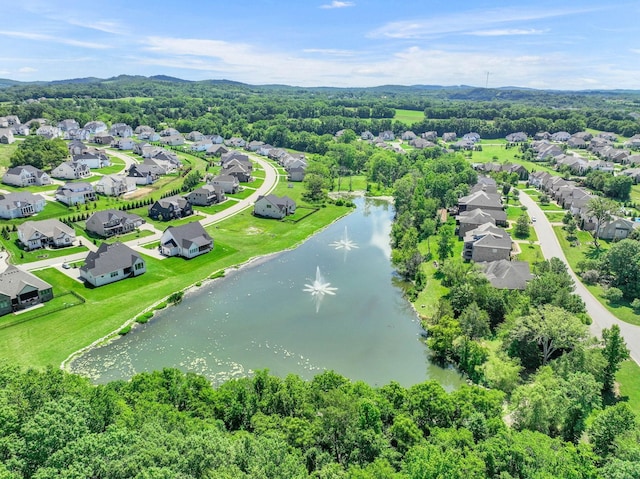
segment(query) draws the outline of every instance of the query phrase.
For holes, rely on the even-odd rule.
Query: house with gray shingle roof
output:
[[[239,181],[237,177],[231,175],[221,174],[211,179],[210,182],[211,185],[219,187],[223,190],[225,194],[233,194],[239,192]]]
[[[212,250],[214,246],[213,240],[200,223],[196,221],[179,226],[169,226],[163,233],[160,242],[160,253],[166,256],[181,256],[189,259],[206,253]]]
[[[496,193],[488,193],[484,191],[477,191],[469,195],[462,197],[458,200],[459,212],[474,210],[472,209],[480,208],[486,211],[491,210],[503,210],[503,206],[501,200],[501,195]]]
[[[60,164],[51,171],[51,176],[55,178],[62,179],[72,180],[86,178],[90,176],[91,172],[89,168],[85,163],[79,162],[68,161]]]
[[[96,251],[88,254],[84,264],[80,269],[80,277],[93,286],[97,287],[131,277],[138,276],[146,272],[146,264],[143,258],[135,251],[121,242],[117,242],[112,244],[102,243]]]
[[[75,183],[67,183],[56,190],[55,195],[57,200],[69,206],[73,206],[79,204],[86,204],[87,202],[96,200],[96,195],[92,184],[85,182],[79,182]]]
[[[105,238],[121,234],[125,234],[133,231],[145,223],[144,219],[137,215],[113,209],[109,209],[96,212],[88,218],[85,224],[87,232]]]
[[[474,209],[474,210],[462,212],[456,218],[458,225],[458,236],[463,239],[467,232],[471,231],[484,224],[490,223],[494,225],[496,224],[496,220],[487,212],[485,212],[481,209]],[[505,220],[506,218],[506,212],[505,214]]]
[[[76,238],[75,230],[55,218],[37,221],[26,221],[17,227],[18,240],[23,244],[26,250],[38,249],[48,247],[58,248],[71,246]]]
[[[11,129],[7,128],[0,128],[0,144],[12,144],[15,140],[14,135]]]
[[[184,195],[185,197],[192,205],[204,206],[208,206],[219,203],[225,200],[226,198],[224,191],[221,186],[215,186],[208,183]]]
[[[168,221],[173,219],[177,219],[191,215],[193,212],[192,206],[186,198],[179,195],[175,195],[156,201],[149,209],[149,217],[155,220]]]
[[[42,196],[33,194],[28,192],[14,192],[16,193],[4,194],[0,194],[0,218],[9,219],[25,217],[33,215],[43,210],[46,204],[46,200]]]
[[[295,212],[296,204],[292,199],[286,196],[281,197],[271,194],[264,196],[259,196],[254,205],[254,215],[269,218],[281,219]]]
[[[2,182],[9,185],[20,187],[32,186],[37,185],[39,186],[51,184],[51,180],[49,175],[41,170],[31,165],[22,165],[11,168],[9,168],[3,177]]]
[[[489,222],[473,230],[467,232],[464,237],[463,259],[478,262],[496,261],[502,259],[507,259],[510,257],[512,242],[510,235],[503,229],[497,227]]]
[[[480,263],[484,273],[489,281],[495,288],[504,289],[513,289],[524,290],[528,282],[532,280],[533,276],[530,271],[529,263],[518,261],[510,261],[503,259],[498,261]]]
[[[0,315],[6,314],[23,309],[51,300],[53,296],[52,286],[34,275],[20,269],[13,265],[9,265],[7,269],[0,274]]]

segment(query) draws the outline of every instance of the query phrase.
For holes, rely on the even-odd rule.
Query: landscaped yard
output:
[[[21,264],[28,263],[45,259],[57,258],[75,254],[88,250],[86,246],[71,247],[51,249],[40,249],[29,251],[25,251],[19,246],[16,232],[11,232],[9,240],[0,239],[2,244],[11,257],[11,264]]]
[[[637,379],[640,378],[640,367],[633,360],[627,360],[621,364],[621,367],[616,376],[616,380],[620,386],[620,395],[623,400],[627,401],[629,405],[639,419],[640,419],[640,381]]]
[[[16,150],[20,142],[15,142],[11,144],[0,144],[0,174],[3,174],[4,172],[3,168],[8,168],[10,164],[10,158]]]
[[[124,161],[118,157],[110,156],[111,165],[110,166],[94,170],[91,171],[98,173],[102,175],[106,175],[120,173],[123,169],[125,165]]]

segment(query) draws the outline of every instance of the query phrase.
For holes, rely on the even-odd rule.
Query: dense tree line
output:
[[[634,416],[623,403],[604,410],[588,429],[589,443],[574,444],[527,428],[508,428],[503,421],[503,392],[465,385],[449,394],[432,381],[405,388],[394,382],[377,389],[327,371],[306,382],[293,374],[281,379],[258,370],[252,378],[231,380],[214,389],[203,377],[170,369],[136,375],[130,380],[94,386],[84,379],[52,368],[41,372],[0,366],[0,478],[84,478],[88,477],[191,478],[392,478],[401,479],[433,477],[468,478],[521,478],[546,477],[580,478],[617,477],[637,477],[638,431]],[[559,394],[571,385],[553,384],[548,371],[542,370],[546,383],[538,385]],[[579,382],[579,376],[566,381]]]
[[[384,130],[391,130],[398,134],[409,128],[418,134],[434,130],[440,134],[451,131],[461,135],[475,130],[484,138],[501,138],[515,131],[524,131],[531,135],[539,131],[568,131],[572,133],[589,128],[615,132],[627,136],[640,132],[640,124],[630,113],[637,113],[640,103],[638,95],[632,92],[568,93],[535,91],[514,93],[500,90],[457,90],[389,87],[363,89],[262,87],[226,82],[186,82],[130,77],[123,77],[105,81],[93,80],[47,84],[20,84],[0,90],[0,115],[16,114],[24,121],[41,118],[57,121],[71,117],[83,124],[91,120],[102,120],[108,123],[123,122],[135,127],[144,124],[157,128],[166,124],[185,133],[194,130],[207,134],[220,134],[225,137],[240,136],[250,140],[262,140],[277,146],[325,154],[326,135],[332,135],[343,129],[352,129],[358,134],[368,130],[376,134]],[[394,120],[395,111],[400,108],[424,112],[425,120],[410,125]],[[24,101],[35,97],[44,100],[28,102]]]

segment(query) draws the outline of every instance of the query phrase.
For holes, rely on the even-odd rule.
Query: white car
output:
[[[536,222],[536,217],[531,217],[531,222],[533,222],[531,223]]]

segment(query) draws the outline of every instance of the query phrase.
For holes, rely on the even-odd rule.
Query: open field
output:
[[[15,142],[11,144],[0,144],[0,174],[3,174],[5,170],[9,167],[10,162],[10,158],[16,150],[19,144],[18,142]]]
[[[422,111],[397,109],[395,114],[394,119],[395,120],[402,122],[408,125],[424,120],[424,112]]]

